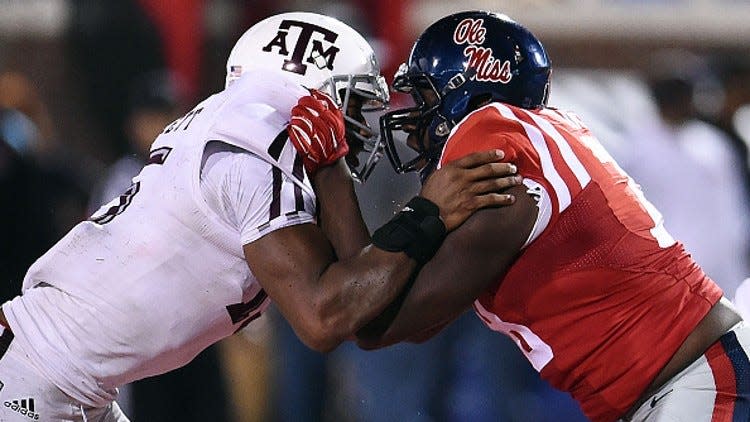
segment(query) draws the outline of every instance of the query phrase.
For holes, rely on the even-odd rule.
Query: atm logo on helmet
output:
[[[468,59],[467,69],[474,68],[477,74],[472,77],[478,81],[482,81],[499,82],[505,84],[509,83],[512,78],[512,74],[510,70],[511,65],[509,60],[502,61],[494,56],[493,49],[481,46],[485,40],[486,30],[483,19],[474,19],[468,18],[463,20],[457,25],[453,35],[453,40],[457,45],[468,44],[464,49],[464,54]]]
[[[307,73],[307,64],[315,65],[319,69],[333,70],[333,63],[340,49],[332,44],[338,39],[338,34],[320,26],[305,22],[293,20],[282,20],[276,35],[262,50],[266,52],[271,52],[278,47],[278,54],[286,57],[290,55],[288,39],[289,31],[293,26],[300,29],[300,34],[292,46],[291,57],[283,62],[282,69],[288,71],[303,75]],[[323,41],[329,44],[324,50]],[[310,52],[305,56],[308,50],[310,45]],[[314,34],[318,37],[313,38]]]

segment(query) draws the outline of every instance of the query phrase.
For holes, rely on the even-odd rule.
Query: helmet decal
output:
[[[243,70],[241,65],[232,65],[230,66],[229,67],[229,72],[228,74],[230,77],[237,78],[241,75]]]
[[[311,23],[295,20],[282,20],[279,26],[278,31],[274,38],[261,49],[265,52],[272,52],[274,47],[278,47],[277,54],[284,56],[289,56],[289,48],[287,41],[290,27],[298,27],[301,31],[293,47],[291,57],[283,62],[282,69],[288,71],[303,75],[307,73],[307,66],[304,62],[315,65],[319,69],[333,70],[333,64],[340,49],[333,44],[338,39],[338,34],[323,27]],[[313,38],[314,35],[322,35],[323,40]],[[311,47],[309,55],[305,57],[309,44]],[[327,48],[324,48],[323,41],[327,42]]]
[[[464,49],[464,54],[467,59],[466,70],[475,68],[476,72],[472,79],[479,81],[499,82],[505,84],[509,83],[512,79],[511,66],[510,60],[501,61],[495,57],[492,48],[484,47],[482,45],[485,41],[486,29],[484,26],[484,19],[476,19],[468,18],[463,20],[457,25],[453,35],[453,40],[457,45],[468,44]]]
[[[486,29],[483,25],[485,19],[476,19],[468,18],[461,21],[456,27],[453,38],[456,43],[460,45],[466,43],[477,45],[483,44],[485,40]]]

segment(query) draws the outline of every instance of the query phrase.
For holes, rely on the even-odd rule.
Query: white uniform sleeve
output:
[[[278,169],[254,154],[239,148],[219,142],[212,142],[205,149],[201,174],[201,191],[208,205],[224,223],[238,232],[242,245],[250,243],[275,230],[292,225],[315,222],[315,199],[294,183]]]

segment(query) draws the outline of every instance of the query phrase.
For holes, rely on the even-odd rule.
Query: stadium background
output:
[[[248,26],[273,13],[294,10],[316,11],[337,17],[365,34],[375,48],[388,81],[408,53],[412,41],[431,22],[451,12],[474,8],[504,12],[530,29],[544,42],[554,67],[550,104],[576,110],[615,157],[633,158],[631,138],[639,126],[658,115],[651,84],[654,80],[681,80],[691,83],[696,116],[712,121],[728,101],[737,105],[732,122],[739,138],[750,132],[750,109],[740,106],[750,101],[750,25],[750,0],[543,0],[501,1],[389,0],[309,1],[277,0],[0,0],[0,134],[6,146],[0,158],[0,205],[1,209],[0,286],[4,300],[17,292],[25,267],[92,209],[95,194],[118,158],[134,153],[128,140],[127,115],[135,105],[133,87],[148,74],[165,71],[175,80],[174,91],[162,92],[158,86],[143,95],[149,99],[164,96],[182,111],[204,97],[223,88],[226,57],[234,42]],[[202,379],[220,373],[224,401],[206,404],[226,420],[481,420],[538,421],[581,420],[575,405],[537,380],[507,340],[487,339],[475,319],[462,320],[459,328],[423,345],[398,347],[390,351],[365,353],[346,345],[327,357],[310,355],[282,333],[289,329],[273,314],[217,346],[207,374],[186,375],[181,384],[195,384],[197,392],[175,393],[173,401],[195,420],[208,420],[201,416],[201,387],[210,383]],[[384,161],[367,184],[357,188],[369,226],[379,225],[418,188],[414,175],[396,176]],[[397,372],[425,361],[436,361],[426,371],[456,367],[449,376]],[[742,189],[747,189],[747,154],[738,148]],[[162,420],[154,410],[133,415],[133,421]],[[738,196],[733,204],[740,218],[747,215],[748,202]],[[126,389],[123,399],[126,408],[135,408],[138,396]],[[469,385],[479,375],[497,374],[502,379]],[[8,161],[23,160],[25,173],[12,173]],[[742,279],[723,280],[725,290],[732,293]],[[746,269],[747,252],[743,251],[734,260]],[[466,340],[466,333],[480,333],[480,341]],[[695,207],[694,198],[675,207]],[[307,371],[313,374],[313,381],[304,382]],[[460,393],[453,387],[468,385]]]

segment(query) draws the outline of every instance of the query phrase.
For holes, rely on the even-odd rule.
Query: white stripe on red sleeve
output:
[[[558,212],[561,212],[569,206],[571,202],[571,194],[569,189],[562,177],[554,166],[550,152],[540,128],[534,126],[517,118],[511,109],[505,105],[500,103],[492,103],[491,106],[498,110],[503,117],[521,124],[538,155],[540,159],[543,174],[554,190],[558,201]]]
[[[560,152],[563,159],[576,177],[582,190],[590,181],[591,177],[583,165],[573,151],[569,144],[559,132],[554,128],[550,122],[537,115],[526,110],[522,110],[555,142]]]

